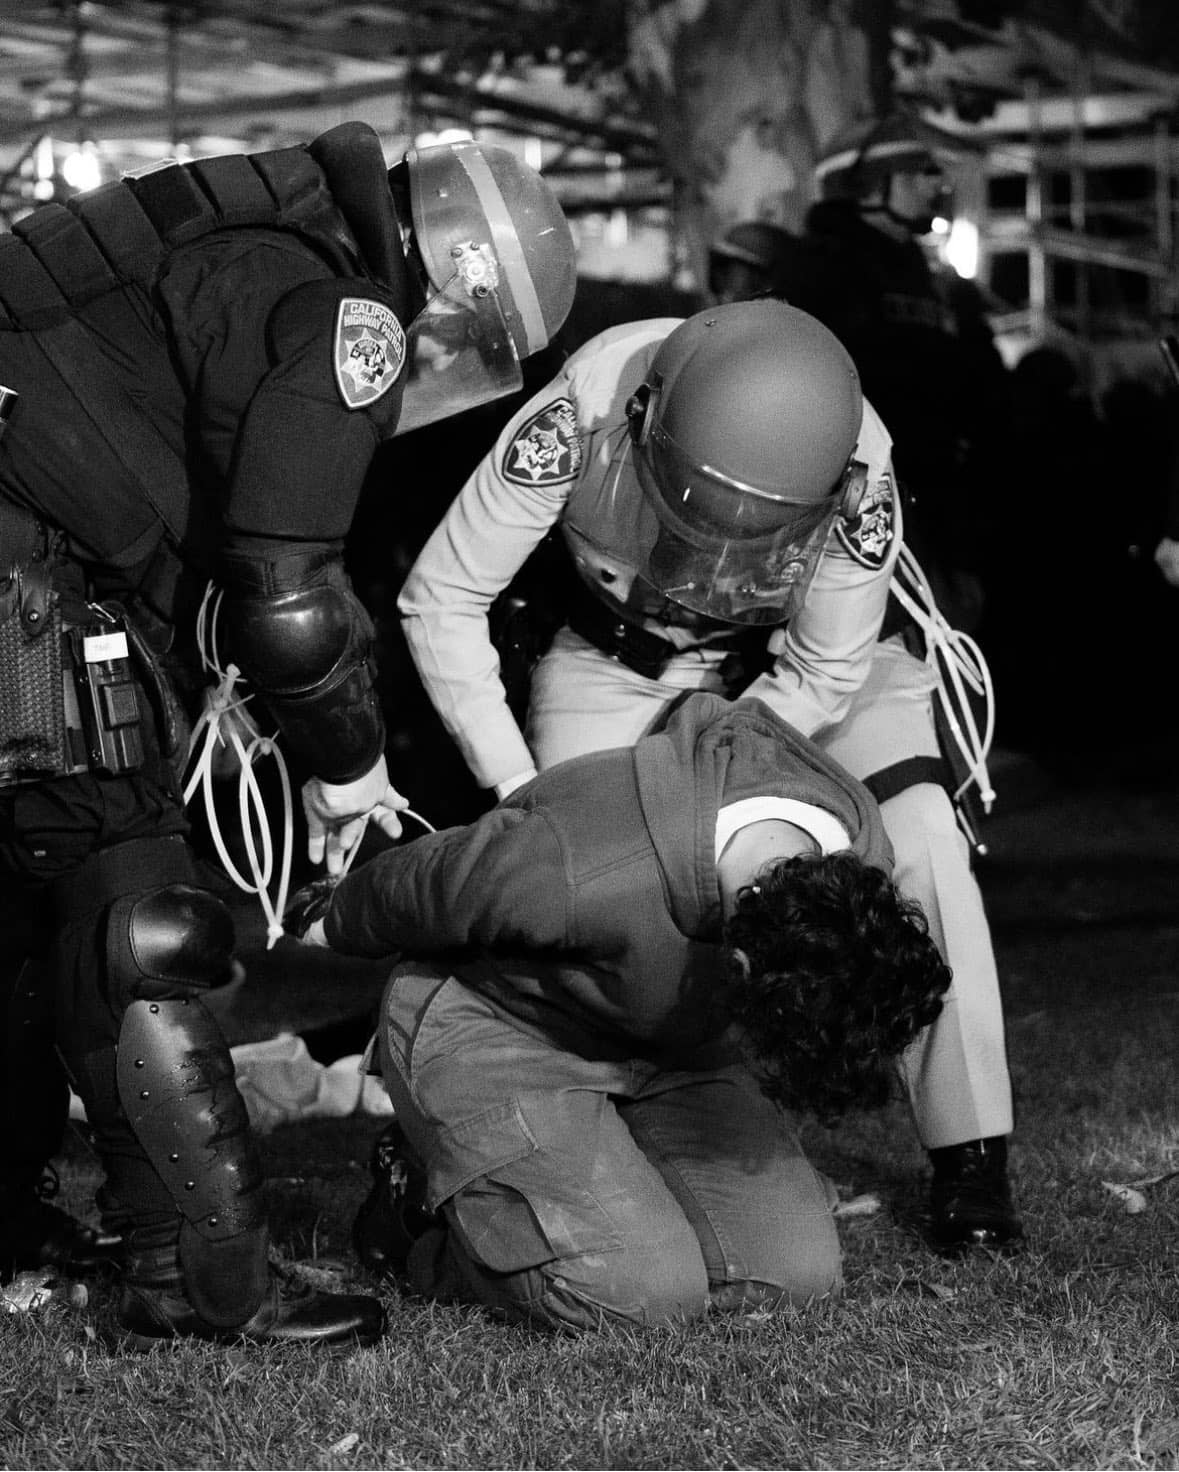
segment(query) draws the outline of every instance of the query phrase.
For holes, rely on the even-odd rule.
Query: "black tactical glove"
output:
[[[314,922],[325,917],[330,907],[333,892],[341,876],[335,875],[326,875],[309,883],[297,891],[291,898],[284,913],[282,921],[284,932],[304,942],[308,931]]]

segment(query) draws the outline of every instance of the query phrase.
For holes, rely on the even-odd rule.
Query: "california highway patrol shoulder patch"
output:
[[[866,488],[857,514],[850,518],[837,518],[836,533],[844,549],[858,564],[873,570],[881,568],[887,559],[893,541],[895,525],[892,481],[886,474]]]
[[[525,423],[506,450],[501,468],[502,477],[512,483],[528,486],[557,484],[575,479],[581,466],[582,450],[575,407],[569,399],[562,397],[545,406]]]
[[[397,380],[405,361],[406,343],[404,331],[395,314],[385,305],[370,299],[346,297],[338,305],[333,351],[333,364],[337,386],[344,404],[350,410],[365,408],[383,396]]]

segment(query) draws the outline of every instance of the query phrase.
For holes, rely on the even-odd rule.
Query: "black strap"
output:
[[[667,639],[644,628],[613,605],[595,596],[575,572],[571,572],[568,588],[567,624],[572,630],[600,650],[646,678],[658,680],[672,659],[681,651]],[[700,647],[728,653],[718,668],[728,696],[734,698],[761,673],[772,667],[773,658],[768,649],[769,627],[749,628],[732,624],[723,637],[713,638]]]
[[[920,755],[903,760],[861,779],[878,803],[882,804],[889,799],[912,787],[927,783],[937,784],[951,793],[950,776],[944,759],[936,756]]]
[[[573,631],[610,657],[618,660],[646,678],[656,680],[660,677],[677,651],[669,641],[644,629],[589,592],[580,578],[575,575],[569,589],[568,625]]]

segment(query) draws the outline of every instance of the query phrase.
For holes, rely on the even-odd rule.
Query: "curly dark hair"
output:
[[[724,943],[730,954],[731,979],[720,1001],[726,1017],[740,1027],[764,1091],[783,1105],[833,1120],[851,1108],[876,1108],[898,1095],[897,1057],[938,1014],[952,975],[929,936],[926,918],[918,903],[903,898],[886,874],[846,851],[823,857],[805,855],[770,863],[738,894],[736,908],[724,927]]]

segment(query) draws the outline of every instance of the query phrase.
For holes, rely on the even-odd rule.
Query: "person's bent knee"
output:
[[[804,1307],[823,1299],[838,1295],[842,1287],[842,1255],[833,1219],[828,1218],[825,1230],[813,1232],[796,1244],[782,1288],[783,1297],[795,1306]]]
[[[817,1272],[810,1281],[797,1280],[787,1286],[750,1279],[715,1285],[710,1291],[710,1304],[713,1311],[745,1313],[770,1311],[784,1306],[806,1308],[823,1301],[838,1297],[842,1289],[841,1267],[837,1256],[834,1267],[826,1272]]]
[[[611,1321],[645,1327],[662,1323],[691,1321],[705,1314],[709,1294],[702,1261],[677,1263],[674,1257],[657,1271],[650,1270],[650,1260],[638,1264],[627,1251],[596,1252],[572,1259],[557,1259],[508,1274],[493,1272],[466,1256],[452,1235],[448,1246],[456,1258],[463,1291],[458,1296],[472,1299],[517,1321],[548,1328],[582,1331],[596,1329]],[[420,1280],[416,1286],[433,1296],[433,1285]]]
[[[601,1273],[586,1273],[591,1264],[584,1260],[576,1265],[577,1277],[571,1276],[574,1265],[556,1262],[540,1270],[541,1292],[531,1307],[534,1315],[539,1308],[546,1322],[554,1326],[582,1330],[601,1327],[604,1322],[615,1321],[643,1327],[669,1323],[685,1323],[702,1317],[708,1308],[708,1293],[701,1268],[679,1272],[632,1274],[624,1263],[608,1261],[616,1253],[600,1257]]]
[[[749,1312],[758,1309],[768,1309],[786,1304],[801,1308],[838,1295],[842,1287],[842,1257],[837,1233],[832,1219],[828,1218],[812,1230],[795,1235],[788,1244],[789,1250],[772,1281],[765,1278],[736,1277],[722,1284],[714,1284],[709,1292],[713,1309]]]

